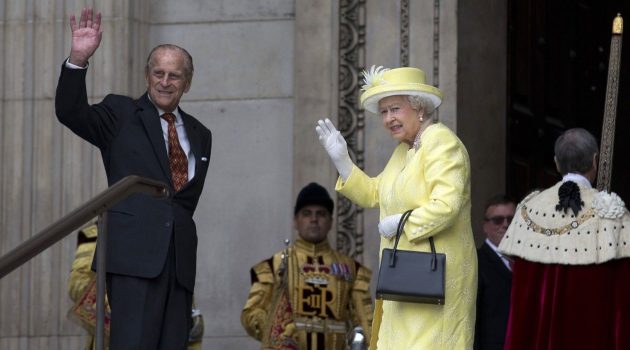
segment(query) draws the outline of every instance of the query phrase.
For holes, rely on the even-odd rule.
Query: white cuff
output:
[[[65,67],[67,68],[74,69],[87,69],[89,65],[89,62],[87,66],[85,67],[81,67],[73,64],[69,62],[69,57],[68,57],[65,63]]]

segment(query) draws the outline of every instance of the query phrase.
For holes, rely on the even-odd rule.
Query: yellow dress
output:
[[[378,336],[377,350],[425,349],[438,350],[472,349],[474,337],[475,309],[477,285],[477,259],[470,219],[470,167],[468,154],[464,146],[454,133],[442,124],[438,123],[427,127],[421,137],[421,147],[416,151],[403,144],[398,145],[383,171],[378,177],[370,177],[355,166],[345,183],[339,178],[336,189],[358,205],[364,207],[380,207],[380,218],[414,209],[405,226],[399,244],[400,249],[420,251],[431,251],[427,238],[433,236],[437,252],[446,253],[446,290],[444,306],[385,301],[376,309],[372,332]],[[381,237],[381,249],[393,246],[394,240],[389,240]]]

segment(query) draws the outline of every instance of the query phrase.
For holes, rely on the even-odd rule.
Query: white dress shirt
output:
[[[590,182],[587,178],[580,174],[574,173],[568,173],[562,177],[562,182],[572,181],[587,188],[592,188],[592,186]]]
[[[490,240],[486,238],[485,241],[488,246],[499,256],[505,265],[510,271],[512,270],[510,264],[509,260],[502,254],[498,251],[498,249]]]

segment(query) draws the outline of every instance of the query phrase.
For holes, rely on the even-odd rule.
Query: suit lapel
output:
[[[484,242],[482,246],[482,249],[487,257],[492,262],[492,266],[505,278],[511,278],[511,272],[508,268],[503,261],[493,249]]]
[[[165,142],[163,136],[163,132],[157,110],[148,98],[146,92],[137,102],[138,106],[140,107],[139,116],[143,123],[156,155],[159,161],[160,166],[162,169],[171,186],[173,187]]]

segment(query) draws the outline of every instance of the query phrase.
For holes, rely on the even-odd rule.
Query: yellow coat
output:
[[[380,218],[414,209],[405,226],[399,244],[400,249],[420,251],[431,251],[427,238],[433,236],[437,252],[446,253],[446,284],[445,306],[385,301],[377,305],[372,332],[378,335],[377,350],[422,349],[439,350],[472,349],[474,336],[475,309],[477,285],[477,259],[470,219],[470,167],[468,154],[464,146],[454,133],[444,125],[438,123],[427,127],[421,137],[421,147],[416,151],[403,144],[398,145],[381,175],[371,178],[355,166],[345,183],[339,178],[336,189],[359,206],[366,207],[380,207]],[[395,242],[381,237],[381,248],[392,247]]]

